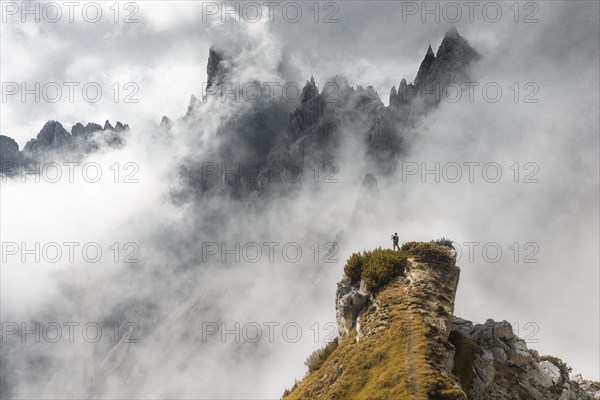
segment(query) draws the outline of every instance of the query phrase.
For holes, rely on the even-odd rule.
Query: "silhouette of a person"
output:
[[[399,245],[399,238],[397,234],[398,233],[394,233],[391,238],[392,238],[393,244],[393,250],[400,250]]]

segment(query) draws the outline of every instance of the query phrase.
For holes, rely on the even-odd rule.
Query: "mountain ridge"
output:
[[[107,119],[104,126],[96,123],[89,123],[85,125],[78,123],[72,126],[70,134],[60,122],[49,119],[35,137],[26,142],[21,151],[17,142],[10,137],[0,134],[0,172],[10,176],[14,175],[17,167],[43,162],[54,161],[67,158],[74,159],[81,159],[86,154],[93,153],[103,146],[114,148],[122,147],[125,143],[126,136],[129,130],[129,125],[117,121],[114,127]]]

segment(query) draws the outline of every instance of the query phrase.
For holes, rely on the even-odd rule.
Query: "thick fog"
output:
[[[503,4],[503,17],[493,24],[476,12],[472,23],[466,14],[454,24],[443,18],[421,22],[421,14],[402,15],[402,2],[339,2],[331,9],[321,8],[320,20],[334,10],[337,23],[315,23],[306,3],[302,8],[306,16],[294,24],[277,15],[254,23],[205,18],[206,2],[135,2],[137,23],[115,23],[107,4],[102,6],[106,17],[95,23],[64,17],[57,23],[26,21],[9,14],[1,25],[2,83],[99,82],[104,92],[97,104],[86,101],[78,91],[72,103],[64,96],[56,103],[12,96],[2,101],[0,133],[15,138],[21,148],[50,120],[60,121],[67,130],[77,122],[125,121],[131,127],[126,146],[90,154],[71,170],[62,162],[59,182],[32,174],[0,183],[1,241],[2,398],[277,398],[307,371],[303,360],[335,335],[335,292],[346,258],[353,252],[391,245],[390,234],[398,232],[401,242],[449,237],[458,244],[461,275],[454,314],[481,324],[488,318],[509,321],[531,349],[561,358],[586,379],[599,380],[599,164],[599,5],[595,2],[531,2],[536,7],[520,9],[517,23],[513,11]],[[371,170],[358,132],[345,131],[331,168],[305,168],[301,184],[240,200],[216,193],[191,195],[181,173],[182,165],[212,163],[220,167],[223,127],[253,110],[253,103],[202,99],[209,49],[213,43],[233,56],[232,80],[304,84],[313,75],[320,86],[336,74],[344,75],[352,87],[372,85],[386,105],[391,88],[403,78],[413,81],[429,44],[436,50],[451,25],[483,56],[469,71],[475,85],[471,102],[467,91],[455,102],[448,96],[409,132],[410,148],[387,177]],[[287,136],[287,113],[285,121],[274,120],[271,132],[257,128],[252,140],[280,142]],[[376,174],[379,194],[367,195],[360,185],[368,172]],[[135,82],[137,103],[123,103],[126,82]],[[202,102],[189,119],[183,118],[192,94]],[[35,331],[36,322],[48,328],[39,335],[11,331],[17,325]],[[247,149],[235,142],[227,150],[242,159]],[[170,132],[156,125],[164,114],[174,122]],[[40,244],[40,261],[22,251]],[[282,102],[282,112],[292,112],[298,104]],[[90,261],[97,246],[103,250],[98,262]],[[53,263],[56,248],[47,244],[57,243],[63,255]],[[110,87],[116,82],[121,91],[117,102]],[[56,327],[62,327],[62,339],[52,343]],[[326,253],[336,239],[340,245],[331,256]],[[538,22],[522,23],[533,10]],[[64,242],[74,242],[73,261]],[[98,326],[103,329],[98,341],[92,340]],[[82,247],[94,243],[90,252],[82,255]],[[120,21],[128,12],[120,2]],[[439,165],[439,173],[420,174]],[[71,342],[67,323],[75,323]],[[503,91],[495,100],[494,87]]]

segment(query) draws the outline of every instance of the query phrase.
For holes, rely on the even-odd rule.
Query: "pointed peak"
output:
[[[455,26],[452,26],[446,33],[444,38],[456,38],[460,37],[460,36]]]
[[[480,57],[476,50],[471,47],[466,39],[459,35],[456,28],[452,27],[446,34],[436,54],[436,58],[442,56],[446,56],[450,54],[459,54],[468,62],[478,59]]]
[[[37,136],[39,138],[40,136],[49,135],[62,135],[64,134],[69,135],[69,134],[64,128],[60,122],[52,120],[50,120],[45,123],[43,127],[39,132]]]
[[[420,66],[416,77],[414,81],[416,86],[420,86],[424,82],[429,71],[435,61],[436,58],[430,45],[424,58]]]
[[[110,124],[109,120],[106,120],[103,130],[114,130],[114,127]]]
[[[315,85],[315,82],[314,77],[312,74],[310,80],[311,85]]]

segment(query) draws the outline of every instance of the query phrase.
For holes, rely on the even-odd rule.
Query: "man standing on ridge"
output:
[[[400,250],[398,243],[399,243],[399,238],[397,234],[398,233],[394,233],[391,238],[392,238],[393,244],[393,250]]]

